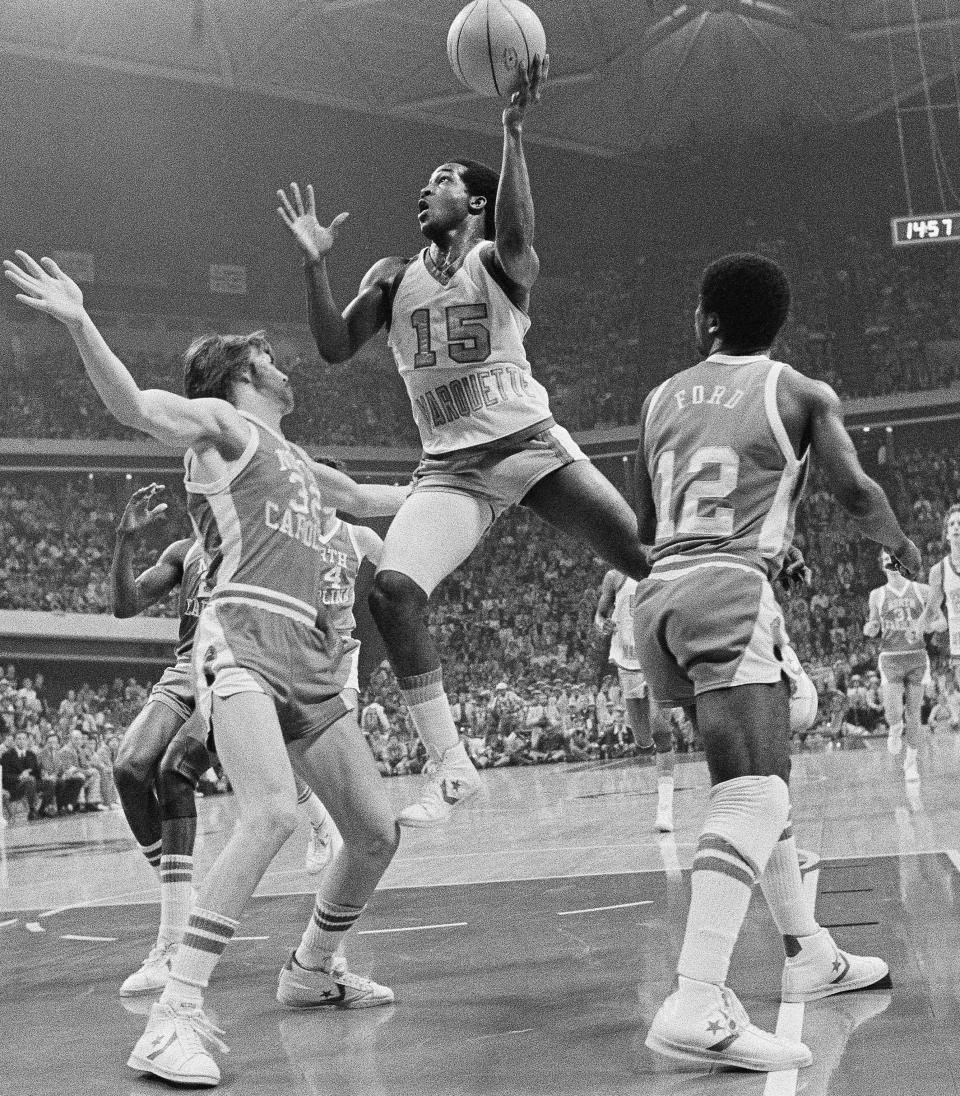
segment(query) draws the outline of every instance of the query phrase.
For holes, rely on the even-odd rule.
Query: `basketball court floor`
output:
[[[729,978],[756,1023],[801,1035],[815,1053],[810,1069],[769,1075],[689,1068],[650,1053],[643,1044],[648,1024],[671,985],[685,921],[688,871],[708,792],[707,770],[700,760],[677,765],[676,834],[661,837],[651,830],[656,801],[654,767],[625,761],[496,771],[485,777],[489,795],[440,831],[405,831],[397,857],[347,946],[352,967],[394,987],[398,1000],[391,1008],[339,1013],[283,1010],[274,999],[278,969],[298,939],[312,905],[311,878],[303,870],[307,822],[284,848],[248,909],[210,989],[206,1007],[233,1049],[220,1059],[223,1093],[233,1096],[586,1096],[698,1096],[820,1096],[952,1096],[960,1092],[960,739],[940,734],[921,753],[922,782],[909,791],[881,741],[863,750],[798,755],[793,770],[794,821],[800,845],[822,859],[804,880],[816,892],[818,916],[844,948],[887,958],[894,988],[843,996],[804,1006],[778,1002],[782,948],[758,888]],[[116,990],[155,941],[158,888],[118,812],[27,824],[20,821],[0,833],[0,1096],[153,1096],[173,1089],[126,1068],[126,1057],[143,1028],[151,998],[121,1001]],[[200,803],[199,875],[221,848],[235,818],[230,796]],[[416,797],[416,778],[388,781],[397,808]]]

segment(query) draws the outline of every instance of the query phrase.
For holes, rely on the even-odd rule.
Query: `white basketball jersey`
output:
[[[611,639],[610,660],[620,668],[631,670],[642,670],[641,665],[636,655],[634,621],[632,602],[637,586],[636,580],[627,577],[617,592],[611,619],[617,625]]]
[[[950,653],[951,657],[960,657],[960,576],[953,568],[949,557],[945,557],[941,564],[943,575],[943,585],[949,631]]]
[[[548,395],[533,375],[522,343],[531,323],[528,316],[510,300],[483,264],[480,253],[487,240],[470,250],[459,267],[446,274],[431,261],[428,247],[406,267],[393,301],[388,341],[409,396],[425,453],[436,455],[484,444],[511,435],[550,418]]]

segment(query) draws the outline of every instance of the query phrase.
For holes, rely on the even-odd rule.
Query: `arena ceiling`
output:
[[[960,0],[541,0],[533,3],[546,28],[552,63],[549,93],[528,130],[528,140],[615,160],[669,159],[670,151],[773,134],[815,132],[866,119],[932,85],[940,99],[955,104],[960,52]],[[5,0],[0,9],[0,54],[167,78],[322,105],[490,134],[499,133],[497,104],[473,96],[457,83],[446,60],[445,33],[462,0]]]

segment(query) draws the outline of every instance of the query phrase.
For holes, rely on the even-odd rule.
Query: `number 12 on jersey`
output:
[[[722,538],[732,536],[734,523],[734,508],[717,501],[728,497],[737,486],[739,470],[739,455],[731,448],[723,445],[699,448],[691,456],[685,470],[686,489],[682,497],[674,498],[676,452],[672,449],[663,451],[658,458],[655,475],[654,492],[657,499],[657,513],[656,542],[669,540],[677,536],[701,536]],[[709,513],[703,512],[706,504],[711,504]]]

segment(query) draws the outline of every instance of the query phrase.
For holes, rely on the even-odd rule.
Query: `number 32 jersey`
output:
[[[530,325],[529,317],[511,301],[484,265],[480,253],[492,244],[486,240],[469,251],[460,266],[446,274],[433,263],[426,247],[404,270],[393,300],[388,341],[407,389],[425,453],[436,455],[485,444],[513,434],[551,418],[547,392],[532,374],[522,342]]]
[[[709,562],[750,563],[772,578],[778,573],[793,536],[796,510],[806,478],[808,455],[798,460],[779,414],[776,391],[780,375],[791,367],[762,355],[713,354],[703,362],[666,380],[651,396],[645,420],[644,457],[652,481],[657,523],[653,557],[658,573],[674,565]]]

